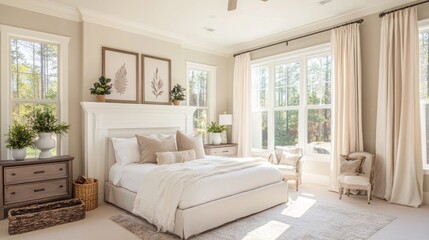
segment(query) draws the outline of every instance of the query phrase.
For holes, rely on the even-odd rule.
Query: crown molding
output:
[[[415,1],[413,0],[388,0],[383,2],[376,4],[368,6],[366,8],[354,11],[347,12],[341,15],[335,17],[329,18],[313,23],[294,28],[286,31],[269,36],[261,38],[241,44],[234,45],[231,49],[234,49],[234,52],[238,52],[245,51],[249,49],[269,44],[275,42],[284,40],[288,38],[306,34],[313,31],[317,31],[322,29],[340,24],[370,15],[394,8],[398,6],[405,5]]]
[[[22,9],[39,13],[56,17],[73,21],[80,22],[82,21],[81,16],[79,12],[76,8],[67,6],[53,2],[42,0],[35,1],[21,0],[0,0],[0,4],[2,4]]]

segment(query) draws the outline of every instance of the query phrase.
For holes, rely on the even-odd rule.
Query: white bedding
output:
[[[264,164],[257,167],[253,167],[234,172],[211,176],[194,183],[184,190],[182,197],[179,203],[179,208],[184,209],[199,205],[225,197],[264,186],[281,181],[282,176],[275,166],[270,164]],[[130,191],[137,193],[141,182],[144,181],[145,174],[158,166],[155,164],[130,164],[123,167],[116,164],[111,167],[109,175],[109,179],[113,184],[127,189]],[[212,159],[214,162],[217,159],[226,159],[222,157],[207,156],[205,159]]]

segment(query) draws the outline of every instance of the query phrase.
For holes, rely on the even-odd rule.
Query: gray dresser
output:
[[[72,163],[74,157],[66,156],[58,156],[47,159],[40,159],[34,158],[22,160],[4,160],[0,161],[0,219],[7,217],[7,212],[12,208],[20,207],[32,204],[47,202],[57,200],[72,198],[72,184],[73,180]]]

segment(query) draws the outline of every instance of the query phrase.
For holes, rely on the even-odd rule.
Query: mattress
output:
[[[272,164],[264,164],[257,166],[248,168],[237,171],[216,175],[204,178],[196,182],[185,188],[181,199],[179,203],[179,208],[185,209],[239,193],[251,190],[282,181],[282,175],[278,169]],[[145,180],[145,174],[158,166],[155,164],[131,164],[124,166],[116,164],[111,167],[109,177],[109,181],[115,185],[136,193],[140,187],[140,183]],[[206,157],[216,161],[217,157]]]

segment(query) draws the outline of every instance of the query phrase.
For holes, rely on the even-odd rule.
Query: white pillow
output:
[[[291,166],[295,166],[296,168],[297,163],[301,158],[302,156],[300,154],[296,154],[285,151],[283,151],[281,155],[280,162],[279,160],[280,164],[290,165]]]
[[[111,139],[115,155],[116,161],[118,163],[122,165],[123,166],[132,163],[136,163],[140,161],[140,156],[138,148],[137,139],[135,138],[114,138],[112,137]]]

